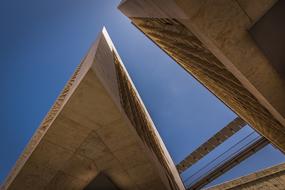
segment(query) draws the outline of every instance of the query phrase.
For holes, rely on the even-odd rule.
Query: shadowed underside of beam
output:
[[[11,172],[2,188],[12,190],[68,189],[83,190],[101,171],[120,189],[156,189],[184,189],[181,179],[146,109],[105,29],[103,31],[67,84],[51,109],[35,133]]]
[[[221,144],[237,132],[247,124],[239,117],[232,121],[226,126],[214,135],[199,147],[191,153],[176,166],[180,174],[181,173],[183,172],[197,162]]]

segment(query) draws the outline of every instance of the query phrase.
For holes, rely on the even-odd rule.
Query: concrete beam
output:
[[[240,117],[236,118],[232,121],[230,123],[215,134],[209,139],[195,150],[192,152],[176,166],[180,174],[186,170],[205,156],[225,141],[237,132],[247,124],[241,119]]]
[[[181,179],[148,113],[117,52],[106,30],[104,29],[71,78],[68,82],[21,155],[1,189],[8,190],[73,189],[83,190],[101,171],[112,180],[119,189],[184,189]]]
[[[135,0],[126,0],[119,5],[119,9],[128,17],[132,20],[132,23],[186,70],[236,113],[252,127],[270,141],[283,152],[285,152],[285,82],[264,56],[250,36],[247,31],[250,26],[277,1],[273,0],[234,1],[222,0],[218,1],[212,0],[166,0],[168,1],[154,0],[143,1]]]
[[[260,138],[241,151],[228,160],[227,160],[216,168],[212,170],[206,175],[197,181],[192,183],[187,189],[190,190],[198,190],[202,188],[228,171],[239,164],[243,161],[251,156],[269,144],[269,141],[263,137]]]

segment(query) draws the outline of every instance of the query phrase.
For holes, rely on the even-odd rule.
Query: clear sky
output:
[[[2,182],[15,162],[32,135],[51,106],[64,85],[88,50],[103,26],[106,27],[113,41],[160,133],[176,164],[204,141],[237,116],[225,106],[175,63],[170,58],[133,26],[128,19],[117,10],[118,0],[0,0],[0,59],[1,63],[0,78],[0,112],[0,183]],[[255,163],[254,170],[284,161],[284,156],[270,146],[257,156],[228,175],[226,179],[235,176],[242,171],[246,173],[252,171],[248,165]],[[274,156],[269,158],[268,153]]]

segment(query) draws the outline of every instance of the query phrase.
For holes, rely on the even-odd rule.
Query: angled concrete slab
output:
[[[105,29],[104,29],[59,96],[51,109],[37,130],[5,182],[1,189],[17,190],[64,189],[83,189],[102,172],[120,189],[128,189],[132,190],[139,189],[184,189],[181,179],[145,107]]]
[[[276,0],[254,0],[250,1],[238,0],[234,1],[222,0],[217,1],[213,0],[148,0],[144,1],[136,0],[123,0],[119,6],[119,8],[125,15],[131,19],[132,23],[155,43],[188,72],[192,75],[222,101],[257,131],[269,140],[284,153],[285,149],[285,82],[249,35],[248,30],[260,17],[276,3]]]

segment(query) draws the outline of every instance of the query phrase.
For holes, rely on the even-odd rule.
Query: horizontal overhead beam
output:
[[[180,174],[181,173],[183,172],[195,163],[201,159],[214,149],[225,141],[237,132],[246,125],[246,122],[241,119],[242,118],[237,117],[221,130],[214,135],[199,147],[194,151],[191,153],[183,160],[176,166]]]
[[[204,177],[195,183],[186,189],[190,190],[196,190],[200,189],[228,171],[240,163],[244,160],[248,158],[252,155],[256,153],[258,151],[263,148],[270,143],[266,138],[262,137],[256,141],[243,150],[239,153],[233,157],[229,160],[219,166]]]

